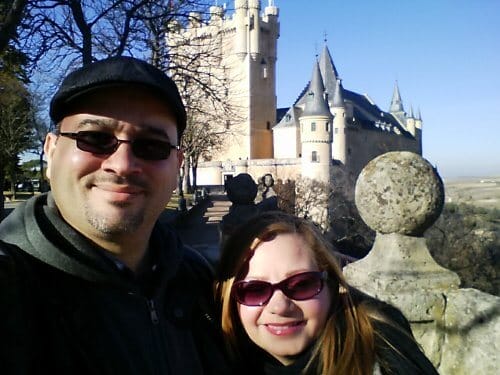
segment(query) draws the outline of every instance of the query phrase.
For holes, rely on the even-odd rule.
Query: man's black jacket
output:
[[[212,312],[211,299],[211,276],[209,267],[196,252],[183,247],[171,230],[156,225],[150,240],[150,249],[155,255],[154,266],[138,280],[129,270],[117,267],[116,263],[61,219],[50,194],[33,198],[18,208],[0,224],[0,374],[217,374],[227,372]]]

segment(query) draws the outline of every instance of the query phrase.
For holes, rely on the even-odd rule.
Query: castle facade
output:
[[[422,120],[419,112],[415,117],[412,109],[408,115],[404,109],[397,82],[395,86],[389,111],[382,110],[367,96],[345,89],[326,45],[313,65],[311,79],[303,78],[306,83],[303,91],[298,94],[298,99],[287,108],[277,108],[276,84],[277,43],[279,36],[278,9],[271,0],[262,11],[260,0],[235,0],[233,13],[228,15],[222,6],[211,6],[209,18],[205,20],[198,14],[192,14],[193,21],[188,28],[177,30],[178,40],[192,40],[187,45],[207,45],[218,54],[220,60],[210,68],[227,83],[226,100],[230,101],[237,112],[233,119],[226,119],[215,125],[227,133],[220,147],[198,164],[197,185],[223,185],[226,180],[240,173],[249,173],[255,180],[269,172],[276,179],[293,180],[303,177],[329,183],[339,170],[353,182],[361,170],[372,158],[389,151],[409,151],[422,154]],[[170,43],[176,43],[175,35],[170,37]]]

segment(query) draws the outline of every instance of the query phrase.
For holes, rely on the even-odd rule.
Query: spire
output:
[[[341,107],[340,108],[345,106],[343,96],[343,89],[342,84],[340,79],[338,79],[337,82],[334,94],[333,99],[332,107],[337,108]]]
[[[318,62],[317,61],[314,65],[312,77],[311,82],[309,86],[308,96],[303,114],[303,116],[330,116],[330,112],[329,107],[323,95],[325,90],[322,79]]]
[[[417,120],[422,121],[421,112],[419,107],[417,115]]]
[[[410,105],[409,119],[410,118],[414,118],[414,114],[412,105]]]
[[[333,94],[336,89],[338,76],[339,76],[336,68],[334,64],[329,50],[325,42],[319,61],[319,65],[324,84],[327,91],[329,95],[329,100],[333,99]]]
[[[404,112],[404,110],[399,90],[398,83],[396,80],[392,99],[389,112],[391,113]]]

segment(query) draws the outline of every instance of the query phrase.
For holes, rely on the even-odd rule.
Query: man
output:
[[[52,191],[31,199],[19,207],[0,224],[0,373],[33,374],[191,374],[224,372],[225,368],[210,307],[211,280],[208,265],[193,251],[183,247],[174,233],[157,222],[176,185],[176,175],[183,156],[178,146],[186,123],[186,113],[176,86],[163,72],[142,61],[127,57],[114,57],[79,69],[66,77],[51,102],[50,115],[57,127],[56,132],[48,134],[44,148],[47,160],[47,172]]]

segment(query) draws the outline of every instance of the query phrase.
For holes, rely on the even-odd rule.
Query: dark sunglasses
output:
[[[108,155],[114,153],[121,143],[129,143],[135,156],[142,159],[149,160],[159,160],[168,159],[172,149],[179,149],[179,147],[172,145],[169,141],[150,138],[138,138],[131,140],[122,140],[117,138],[111,133],[99,131],[81,131],[77,132],[60,132],[59,135],[67,137],[76,140],[77,149],[95,154],[104,154]]]
[[[323,288],[324,282],[327,278],[327,271],[321,272],[305,272],[293,275],[275,284],[259,280],[239,281],[235,282],[232,287],[232,294],[237,301],[241,304],[249,306],[261,306],[267,304],[271,298],[275,290],[281,290],[288,298],[300,301],[310,299],[319,294]]]

